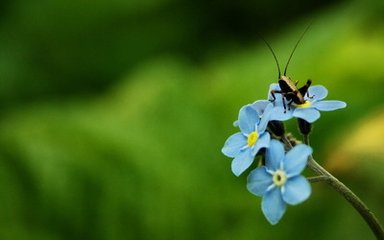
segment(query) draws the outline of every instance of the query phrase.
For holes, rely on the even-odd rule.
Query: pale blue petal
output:
[[[236,127],[240,126],[239,125],[239,121],[237,120],[233,122],[233,126]]]
[[[275,98],[274,100],[271,93],[270,96],[269,100],[273,103],[275,107],[282,107],[284,106],[283,101],[284,96],[283,95],[279,93],[275,93],[274,96],[275,94]],[[286,100],[285,102],[287,102]]]
[[[346,107],[346,103],[341,101],[333,100],[328,100],[324,101],[314,102],[312,106],[320,111],[331,111],[339,109],[344,108]]]
[[[288,100],[285,99],[283,95],[279,93],[275,93],[275,99],[273,99],[271,92],[273,90],[280,90],[280,88],[278,84],[271,84],[269,91],[269,94],[268,99],[274,104],[275,110],[271,117],[271,120],[275,120],[284,121],[289,119],[292,118],[290,111],[292,111],[292,108],[288,106]],[[283,102],[284,100],[286,104],[286,108],[284,108],[284,104]]]
[[[283,200],[287,203],[291,205],[295,205],[300,203],[304,201],[310,196],[311,192],[311,187],[309,183],[306,178],[300,175],[295,177],[294,177],[287,180],[286,184],[284,186],[284,190],[282,193]]]
[[[288,176],[293,176],[298,175],[303,171],[307,164],[308,158],[312,153],[312,148],[304,144],[298,144],[287,153],[284,160],[284,169]]]
[[[272,83],[269,88],[268,95],[268,100],[273,100],[273,98],[271,92],[272,90],[276,90],[280,91],[281,90],[279,84],[276,83]],[[277,96],[276,99],[277,101]]]
[[[272,110],[271,108],[269,119],[271,121],[273,120],[284,121],[288,120],[292,118],[293,108],[288,109],[288,105],[286,109],[285,110],[282,104],[280,105],[282,106],[275,106]]]
[[[276,99],[274,101],[272,98],[271,102],[273,103],[275,107],[282,107],[284,106],[283,102],[283,98],[284,98],[282,94],[276,93],[275,95]],[[285,102],[287,103],[287,101],[285,98]]]
[[[271,102],[267,100],[259,100],[255,101],[255,102],[251,104],[251,106],[255,111],[256,109],[257,114],[260,116],[262,116],[268,104],[272,103]]]
[[[308,122],[311,123],[312,123],[318,119],[320,118],[320,114],[318,110],[314,108],[297,108],[293,111],[293,115],[294,117],[303,119]]]
[[[265,216],[269,222],[273,225],[277,224],[280,220],[284,214],[286,210],[286,204],[283,200],[281,194],[280,188],[275,187],[264,194],[262,201],[262,210]]]
[[[273,104],[268,101],[267,100],[268,104],[264,110],[264,112],[259,123],[258,128],[258,132],[259,134],[263,133],[266,129],[269,121],[270,121],[270,117],[273,109]]]
[[[274,171],[278,169],[280,169],[280,165],[281,161],[283,161],[285,153],[284,151],[284,147],[282,143],[276,140],[271,140],[269,146],[266,151],[266,167],[270,170]]]
[[[316,85],[316,86],[309,87],[308,92],[308,96],[307,93],[304,97],[312,102],[314,101],[318,101],[325,98],[328,94],[328,91],[324,86],[320,85]],[[309,94],[309,99],[308,97]]]
[[[271,174],[267,173],[266,168],[263,166],[257,168],[250,173],[247,180],[247,189],[252,193],[258,196],[263,196],[269,186],[271,186],[273,183]]]
[[[227,156],[230,157],[234,158],[240,151],[243,147],[247,145],[247,138],[240,132],[239,132],[230,136],[226,141],[223,148],[222,149],[222,153]]]
[[[254,131],[255,131],[255,126],[258,122],[259,121],[259,117],[257,114],[256,110],[253,109],[250,105],[246,105],[240,109],[239,116],[239,126],[242,132],[246,134],[248,134]]]
[[[263,132],[265,133],[261,134],[255,145],[252,149],[252,155],[254,155],[255,156],[261,148],[268,148],[270,143],[270,134],[267,132]]]
[[[233,159],[231,167],[233,173],[237,176],[238,176],[246,170],[252,163],[254,159],[254,154],[253,156],[250,148],[247,148],[243,150]]]

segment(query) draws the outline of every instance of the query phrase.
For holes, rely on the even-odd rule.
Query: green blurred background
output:
[[[260,199],[250,194],[245,187],[247,173],[237,179],[230,171],[230,160],[219,152],[227,137],[238,130],[232,126],[241,106],[266,97],[269,84],[276,81],[276,67],[271,54],[257,35],[262,34],[274,48],[283,66],[296,40],[309,23],[314,23],[295,53],[288,72],[292,78],[303,83],[310,77],[315,84],[325,85],[329,90],[329,98],[347,101],[347,109],[322,114],[311,137],[315,158],[353,189],[383,221],[384,139],[384,2],[380,0],[356,1],[282,1],[124,0],[101,0],[87,1],[43,0],[37,1],[1,0],[0,8],[0,239],[36,239],[40,240],[85,239],[374,239],[367,226],[351,206],[336,193],[322,183],[314,183],[311,198],[300,206],[290,207],[278,226],[270,226],[260,211]],[[296,134],[295,122],[291,121],[287,127]]]

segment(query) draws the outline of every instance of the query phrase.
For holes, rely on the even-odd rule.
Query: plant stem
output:
[[[321,182],[325,182],[329,180],[329,177],[321,175],[320,176],[308,177],[307,180],[312,183]]]
[[[323,180],[330,186],[344,197],[355,209],[359,213],[369,226],[374,234],[378,240],[384,240],[384,232],[383,228],[378,220],[374,214],[364,203],[359,197],[354,194],[351,190],[335,177],[315,161],[315,159],[310,155],[308,162],[309,168],[319,175],[320,178],[322,176],[327,178],[327,180]],[[304,134],[304,143],[309,145],[309,136]]]
[[[289,147],[290,149],[293,148],[293,147],[290,141],[285,134],[284,136],[283,134],[282,139],[285,145]]]

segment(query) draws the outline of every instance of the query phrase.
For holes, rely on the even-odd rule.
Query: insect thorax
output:
[[[297,104],[301,104],[305,102],[304,98],[300,91],[297,87],[295,82],[292,81],[289,77],[285,76],[281,76],[278,82],[282,92],[283,92],[284,97],[288,100],[292,100],[293,102]]]
[[[278,82],[279,82],[279,85],[282,91],[287,93],[289,92],[293,92],[298,90],[297,86],[296,85],[289,77],[285,76],[281,76]]]

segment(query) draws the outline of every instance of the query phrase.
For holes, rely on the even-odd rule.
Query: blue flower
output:
[[[248,179],[247,187],[250,192],[258,196],[262,196],[262,210],[268,221],[272,224],[277,224],[284,214],[285,213],[287,204],[294,205],[301,203],[309,197],[311,193],[311,188],[309,183],[305,177],[299,174],[303,171],[307,164],[308,156],[312,153],[312,149],[308,146],[304,144],[297,145],[285,154],[284,147],[282,143],[276,140],[271,140],[269,148],[266,151],[266,159],[265,166],[258,167],[249,174]]]
[[[312,123],[317,120],[320,116],[320,111],[331,111],[347,107],[346,106],[346,103],[341,101],[335,100],[322,100],[327,96],[328,92],[325,87],[320,85],[316,85],[308,89],[308,94],[303,98],[306,100],[304,104],[297,105],[295,104],[291,104],[294,106],[294,110],[292,114],[294,117],[303,119],[308,122]]]
[[[326,87],[319,85],[309,87],[308,92],[304,97],[305,103],[301,104],[297,104],[293,103],[288,107],[284,109],[283,102],[283,96],[279,97],[277,95],[273,103],[274,107],[271,111],[270,120],[275,120],[284,121],[294,117],[303,119],[308,122],[312,123],[317,120],[320,116],[320,111],[331,111],[346,107],[346,103],[341,101],[333,100],[322,100],[327,96],[328,92]],[[279,84],[271,84],[270,87],[268,99],[272,100],[271,90],[280,90]]]
[[[230,136],[226,141],[222,150],[223,154],[229,157],[234,158],[231,165],[232,172],[237,176],[244,172],[253,162],[255,156],[261,148],[265,148],[269,147],[270,137],[269,133],[265,131],[267,126],[268,120],[268,115],[264,113],[261,117],[258,113],[251,105],[246,105],[240,109],[239,116],[237,123],[241,131]],[[268,109],[272,108],[272,104],[271,104],[264,110],[268,111]]]
[[[253,103],[248,105],[249,106],[253,108],[257,113],[257,114],[260,118],[265,114],[270,114],[270,110],[272,110],[273,106],[273,104],[268,100],[258,100]],[[232,124],[236,127],[240,126],[239,125],[239,120],[237,120]],[[269,115],[265,115],[264,119],[266,120],[269,119]]]

